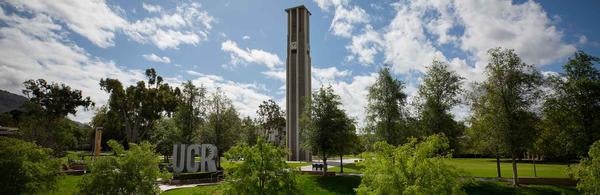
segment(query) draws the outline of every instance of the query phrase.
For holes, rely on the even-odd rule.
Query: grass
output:
[[[480,195],[492,195],[515,194],[543,194],[547,195],[556,194],[579,194],[577,190],[573,187],[564,187],[541,185],[531,185],[518,187],[516,188],[507,183],[501,182],[489,182],[477,181],[465,185],[463,188],[467,194]]]
[[[37,193],[40,194],[55,194],[60,195],[73,194],[77,194],[79,191],[78,185],[82,178],[82,176],[77,176],[67,175],[58,180],[57,189],[54,191],[43,193]]]
[[[324,194],[354,194],[354,188],[357,188],[360,183],[360,177],[356,176],[329,176],[299,175],[298,178],[298,184],[305,194]],[[206,194],[223,194],[223,185],[211,185],[209,186],[200,186],[188,188],[183,188],[170,190],[163,193],[165,195],[172,195],[195,194],[203,195]]]
[[[449,163],[463,170],[468,174],[472,176],[481,177],[497,177],[496,164],[495,159],[488,159],[466,158],[454,158],[449,161]],[[568,178],[566,171],[568,166],[564,164],[542,164],[536,163],[537,177],[556,178]],[[534,177],[533,166],[531,163],[518,163],[517,165],[519,177]],[[501,172],[502,176],[508,178],[512,177],[512,164],[506,161],[501,161]]]
[[[346,164],[343,166],[344,172],[345,173],[362,173],[362,168],[363,170],[364,166],[358,165],[354,163],[349,163],[351,164]],[[338,166],[334,166],[336,167],[329,168],[328,171],[336,172],[340,172],[341,168]]]
[[[496,177],[497,175],[495,159],[471,158],[455,158],[448,160],[449,164],[453,165],[458,168],[464,170],[468,175],[478,177]],[[556,178],[568,178],[567,171],[567,164],[544,164],[536,163],[537,177]],[[519,177],[534,177],[533,166],[531,163],[518,163],[518,171]],[[508,178],[512,177],[512,164],[507,161],[501,161],[501,170],[502,176]],[[361,166],[352,163],[344,165],[344,173],[362,173]],[[338,172],[340,171],[340,167],[336,166],[329,169],[329,171]]]

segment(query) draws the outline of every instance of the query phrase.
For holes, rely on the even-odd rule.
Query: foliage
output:
[[[404,83],[392,77],[389,66],[385,66],[379,70],[378,76],[374,84],[368,88],[369,92],[368,96],[367,115],[367,120],[368,130],[374,130],[374,133],[379,140],[383,140],[390,144],[397,145],[403,143],[408,136],[408,134],[405,122],[406,117],[405,110],[406,99],[407,95],[402,91],[404,87]]]
[[[159,164],[158,156],[154,153],[154,146],[145,141],[139,144],[130,143],[129,150],[124,150],[122,146],[115,141],[108,141],[113,148],[117,152],[118,156],[107,156],[97,159],[91,163],[90,170],[90,174],[85,175],[79,185],[80,189],[80,193],[87,194],[156,194],[160,191],[156,182],[159,177],[163,177],[166,175],[161,173],[158,166]]]
[[[377,142],[374,146],[373,152],[364,153],[365,159],[362,163],[365,167],[364,175],[361,184],[357,190],[358,194],[464,194],[461,188],[462,186],[461,173],[455,168],[446,163],[448,156],[439,154],[448,149],[448,142],[445,137],[437,135],[428,136],[423,142],[417,142],[414,138],[409,140],[406,144],[396,147],[383,142]]]
[[[301,117],[301,126],[302,130],[301,135],[303,138],[303,146],[315,154],[320,156],[324,163],[327,164],[327,158],[332,155],[345,152],[348,142],[355,140],[355,130],[354,123],[340,107],[342,105],[340,96],[335,94],[331,86],[326,87],[322,87],[312,95],[312,100],[308,102],[306,110]],[[324,166],[323,173],[327,172],[326,166]]]
[[[158,119],[162,118],[165,114],[170,115],[176,108],[178,101],[177,97],[180,93],[178,88],[173,89],[168,84],[164,83],[162,77],[157,75],[155,69],[147,69],[145,73],[148,80],[147,84],[143,81],[138,81],[137,84],[124,88],[120,81],[116,79],[105,78],[100,80],[100,85],[102,89],[110,94],[108,105],[108,112],[113,116],[119,118],[118,122],[121,122],[124,127],[127,140],[135,143],[148,138],[155,123]]]
[[[530,111],[532,105],[537,102],[540,94],[541,74],[531,65],[525,64],[513,50],[507,49],[495,48],[488,51],[490,57],[490,61],[486,68],[486,72],[488,77],[486,81],[482,83],[479,89],[483,90],[476,99],[473,107],[475,119],[472,124],[489,136],[498,139],[490,144],[496,144],[496,147],[507,152],[513,160],[513,184],[517,185],[518,176],[517,178],[516,160],[522,154],[531,147],[537,132],[536,126],[538,119],[536,115]]]
[[[246,144],[250,146],[251,146],[255,145],[257,140],[259,137],[259,127],[256,123],[256,122],[252,120],[249,116],[246,116],[241,122],[241,137],[242,137],[241,141]]]
[[[213,143],[218,149],[218,156],[217,161],[218,167],[221,167],[220,158],[223,154],[223,152],[229,150],[234,144],[238,142],[239,136],[240,119],[230,99],[218,88],[207,100],[207,120],[201,132],[201,139],[202,143]]]
[[[269,141],[271,141],[277,145],[282,147],[285,146],[286,140],[285,141],[286,135],[286,130],[285,132],[286,123],[284,115],[285,115],[280,106],[276,102],[271,99],[267,100],[268,101],[263,101],[259,107],[258,112],[257,110],[258,117],[257,119],[263,131],[263,137]],[[273,140],[269,140],[270,135],[276,135]]]
[[[295,173],[291,171],[284,159],[286,158],[286,152],[282,149],[264,141],[263,139],[259,139],[256,145],[252,146],[239,145],[230,149],[225,155],[229,159],[235,159],[242,158],[243,162],[228,173],[227,177],[227,187],[226,194],[297,194],[299,189],[297,183]]]
[[[113,139],[125,144],[127,139],[125,135],[125,129],[122,117],[115,112],[109,112],[109,107],[106,105],[104,105],[98,108],[97,108],[95,113],[91,120],[90,125],[95,129],[102,126],[102,131],[101,148],[109,148],[106,141]]]
[[[55,152],[60,153],[66,149],[73,148],[87,141],[89,129],[78,125],[66,118],[67,115],[77,113],[77,108],[82,107],[86,110],[95,104],[87,97],[83,97],[81,91],[70,87],[64,84],[53,83],[49,83],[42,78],[37,80],[29,80],[24,82],[25,89],[22,92],[29,98],[25,104],[26,114],[20,118],[19,125],[23,138],[33,141],[42,146],[52,148]]]
[[[600,194],[600,140],[594,143],[590,148],[588,155],[590,157],[583,158],[580,163],[572,168],[571,172],[579,181],[577,185],[577,189],[586,194]]]
[[[156,148],[157,152],[167,157],[172,156],[173,148],[173,144],[177,144],[182,142],[182,134],[183,134],[181,130],[176,122],[175,118],[164,118],[158,120],[156,124],[149,140],[153,143],[156,144]]]
[[[600,139],[600,132],[596,130],[600,128],[600,93],[600,70],[596,67],[600,62],[600,58],[579,51],[573,55],[563,67],[564,73],[557,75],[548,77],[548,86],[551,90],[544,102],[542,111],[543,115],[542,126],[542,132],[538,144],[542,150],[543,154],[550,157],[564,158],[572,158],[576,156],[584,156],[588,150],[590,145],[596,140]]]
[[[420,101],[419,110],[419,117],[421,128],[424,131],[425,135],[438,134],[443,134],[449,139],[450,149],[456,149],[457,147],[458,137],[462,134],[460,124],[455,121],[454,120],[450,110],[459,103],[458,95],[462,93],[461,86],[463,78],[455,72],[448,69],[448,64],[440,61],[434,60],[431,65],[432,66],[427,67],[427,73],[424,75],[423,80],[418,92]]]
[[[205,96],[206,90],[203,86],[199,87],[194,86],[191,81],[189,81],[183,84],[179,105],[177,107],[174,117],[176,123],[181,132],[181,143],[188,144],[195,143],[198,138],[200,125],[202,125],[205,113]]]
[[[89,106],[93,106],[94,104],[90,99],[90,97],[83,97],[80,90],[72,89],[65,84],[49,83],[43,79],[35,80],[29,80],[24,82],[25,89],[22,92],[29,98],[29,102],[33,103],[36,106],[35,111],[39,111],[42,116],[50,120],[67,116],[69,114],[76,114],[76,108],[81,106],[87,109]]]
[[[57,182],[60,177],[60,161],[51,156],[51,150],[46,148],[42,148],[33,143],[6,137],[0,137],[0,173],[2,173],[2,177],[0,177],[0,194],[16,194],[42,192],[55,189]]]

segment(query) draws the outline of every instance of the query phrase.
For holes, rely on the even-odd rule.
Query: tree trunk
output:
[[[513,186],[518,186],[518,178],[517,165],[516,158],[513,154],[512,158],[512,162],[513,174]]]
[[[497,174],[498,178],[502,178],[500,164],[500,158],[498,150],[496,150],[496,154]]]
[[[343,156],[344,155],[340,154],[340,173],[343,173]]]
[[[534,177],[537,177],[536,162],[536,155],[534,155],[533,158],[533,163]]]
[[[323,167],[322,171],[324,177],[325,176],[327,171],[327,157],[324,157],[323,160]]]

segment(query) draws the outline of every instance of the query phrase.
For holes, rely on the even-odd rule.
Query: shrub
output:
[[[439,154],[448,148],[448,140],[441,136],[433,135],[419,143],[414,139],[403,145],[395,147],[384,142],[376,142],[373,147],[373,152],[362,154],[366,158],[362,163],[365,167],[364,175],[358,189],[357,190],[358,194],[464,194],[461,188],[462,184],[460,171],[444,162],[448,156]]]
[[[17,139],[4,137],[0,137],[0,194],[16,194],[40,192],[48,191],[56,188],[57,181],[60,177],[60,160],[56,159],[51,156],[52,150],[47,148],[40,147],[33,143],[24,141]]]
[[[226,177],[227,183],[225,194],[298,194],[299,190],[295,175],[288,166],[284,159],[287,156],[285,151],[264,141],[263,139],[259,139],[256,145],[251,147],[243,145],[231,148],[225,155],[227,159],[243,159],[243,162],[237,166],[233,167]]]
[[[158,155],[154,153],[154,146],[147,142],[143,142],[139,145],[131,143],[129,145],[129,150],[123,150],[122,146],[116,142],[108,142],[118,156],[104,156],[91,163],[90,169],[91,173],[84,176],[79,185],[83,194],[158,194],[159,190],[157,183],[157,178],[166,176],[159,171],[159,159]]]
[[[600,139],[591,146],[588,152],[588,157],[581,160],[579,164],[573,167],[570,171],[573,176],[578,179],[577,188],[580,191],[586,194],[600,194]]]

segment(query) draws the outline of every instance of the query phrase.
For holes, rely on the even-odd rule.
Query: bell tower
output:
[[[306,98],[310,98],[311,92],[311,63],[310,52],[309,29],[309,17],[311,14],[305,6],[301,5],[299,6],[286,9],[288,22],[287,47],[286,74],[286,130],[287,140],[286,145],[290,153],[287,160],[296,161],[311,161],[311,155],[309,151],[304,150],[301,146],[302,141],[299,128],[300,118],[305,107]]]

